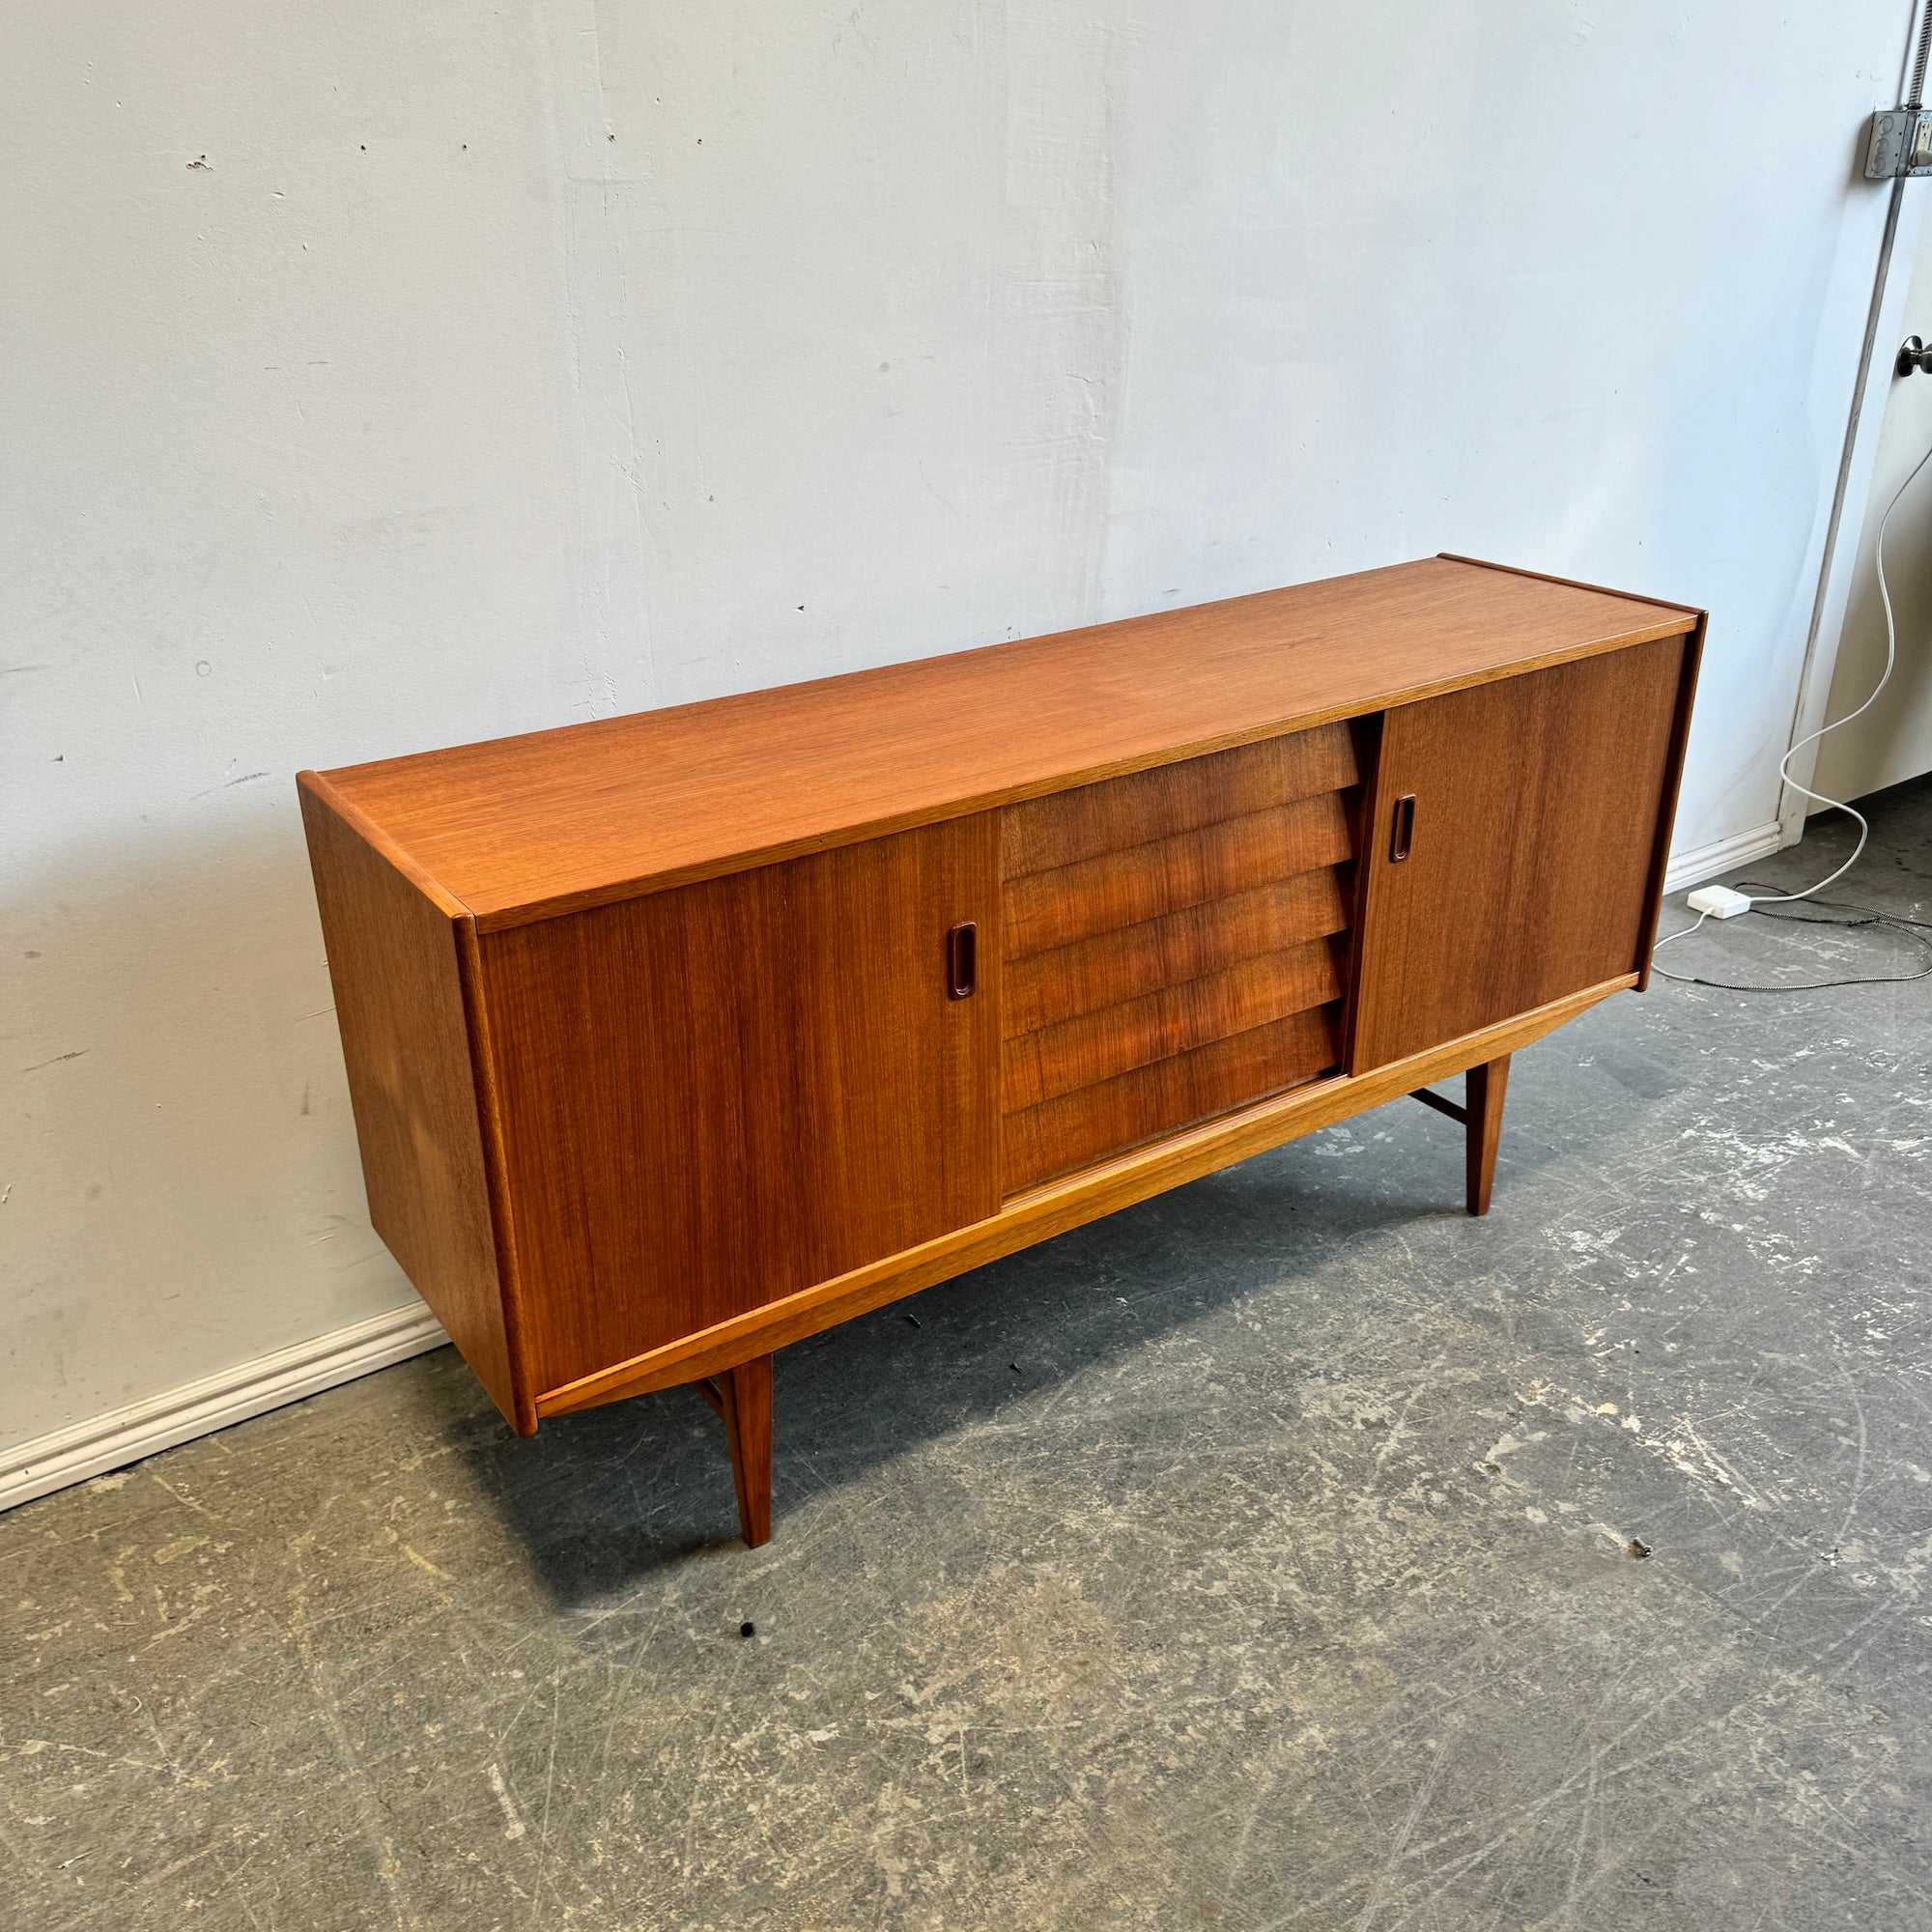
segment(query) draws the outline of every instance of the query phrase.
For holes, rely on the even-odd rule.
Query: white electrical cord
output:
[[[1853,817],[1860,827],[1859,839],[1851,856],[1825,879],[1798,893],[1753,897],[1752,904],[1781,902],[1808,897],[1824,890],[1850,869],[1861,855],[1869,835],[1868,821],[1852,805],[1828,797],[1797,781],[1790,774],[1790,759],[1827,734],[1852,723],[1870,709],[1889,682],[1896,663],[1896,624],[1885,568],[1885,542],[1889,522],[1908,489],[1932,460],[1932,448],[1927,449],[1896,491],[1881,522],[1875,548],[1876,573],[1886,623],[1887,649],[1884,672],[1865,700],[1856,709],[1794,744],[1779,763],[1779,779],[1804,796]]]
[[[1677,931],[1659,938],[1653,948],[1652,958],[1654,963],[1656,954],[1665,946],[1696,932],[1711,916],[1708,912],[1700,912],[1693,923]],[[1673,975],[1659,967],[1657,971],[1665,977],[1682,980],[1685,976]]]
[[[1779,780],[1798,792],[1827,809],[1847,812],[1859,825],[1858,840],[1850,857],[1823,879],[1796,893],[1749,895],[1751,906],[1790,902],[1812,897],[1848,872],[1861,857],[1869,837],[1868,820],[1854,807],[1802,784],[1790,774],[1791,759],[1828,734],[1853,722],[1871,708],[1891,679],[1896,660],[1896,622],[1885,568],[1885,541],[1890,519],[1910,487],[1932,461],[1932,448],[1927,449],[1895,492],[1882,519],[1875,548],[1876,571],[1886,626],[1887,646],[1885,668],[1873,690],[1858,708],[1793,744],[1779,762]],[[1690,925],[1657,941],[1652,953],[1697,931],[1711,915],[1706,911]],[[1684,977],[1665,973],[1666,978],[1679,979]]]

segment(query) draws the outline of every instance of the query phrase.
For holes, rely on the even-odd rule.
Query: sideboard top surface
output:
[[[301,777],[451,911],[469,911],[483,930],[510,926],[1418,698],[1692,628],[1695,611],[1444,556],[1060,634]]]

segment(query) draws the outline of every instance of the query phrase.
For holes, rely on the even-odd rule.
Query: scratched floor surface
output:
[[[639,1399],[513,1439],[446,1350],[0,1518],[0,1923],[11,1928],[1697,1928],[1932,1927],[1932,981],[1765,998],[1679,985],[1615,1001],[1518,1060],[1493,1215],[1463,1218],[1456,1130],[1411,1102],[1386,1109],[920,1297],[793,1350],[780,1361],[777,1541],[755,1555],[738,1546],[719,1426],[689,1390]],[[1677,971],[1824,977],[1915,960],[1901,941],[1775,927],[1758,917],[1666,952]],[[1888,795],[1855,896],[1932,917],[1932,786]],[[1814,877],[1833,840],[1817,836],[1761,876]]]

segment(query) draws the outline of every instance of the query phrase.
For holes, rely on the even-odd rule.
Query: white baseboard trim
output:
[[[441,1346],[448,1339],[430,1310],[418,1304],[358,1322],[0,1452],[0,1510],[5,1510]]]
[[[1727,871],[1746,866],[1781,849],[1784,842],[1781,824],[1775,819],[1706,845],[1672,854],[1666,872],[1663,891],[1668,894],[1700,884]]]

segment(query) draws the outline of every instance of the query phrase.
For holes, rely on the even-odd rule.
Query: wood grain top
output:
[[[1694,628],[1695,611],[1447,556],[1181,610],[738,696],[299,777],[439,900],[455,900],[490,931],[940,819]]]

